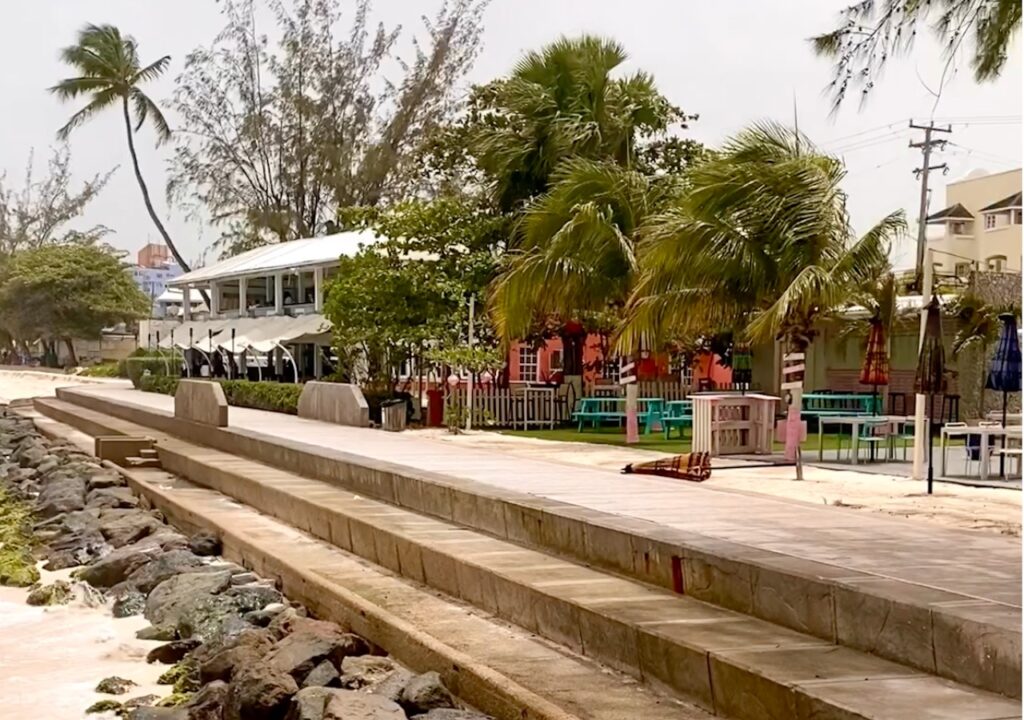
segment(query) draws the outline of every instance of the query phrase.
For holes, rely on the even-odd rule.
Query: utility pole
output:
[[[934,126],[934,121],[929,121],[928,125],[919,125],[911,121],[909,125],[911,129],[923,130],[925,138],[920,142],[911,142],[908,147],[921,149],[923,157],[922,166],[914,170],[914,175],[921,179],[921,190],[918,223],[918,236],[916,252],[915,279],[915,285],[918,289],[923,291],[924,268],[926,241],[926,225],[929,187],[928,182],[930,170],[943,170],[944,174],[948,171],[948,165],[944,163],[937,165],[930,165],[932,147],[944,148],[947,140],[933,140],[933,133],[951,133],[951,125],[944,128]]]

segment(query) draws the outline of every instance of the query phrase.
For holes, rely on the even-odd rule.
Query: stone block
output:
[[[933,638],[937,671],[941,675],[1014,698],[1021,699],[1021,633],[1005,627],[1019,621],[1019,609],[994,603],[978,602],[955,607],[933,608]]]
[[[306,383],[300,396],[298,404],[298,417],[307,418],[342,425],[361,427],[369,427],[369,408],[366,400],[358,386],[353,384],[312,381]]]
[[[155,443],[152,438],[145,437],[108,435],[95,436],[94,453],[100,460],[108,460],[120,466],[126,465],[127,457],[138,457],[141,450],[153,449]]]
[[[228,404],[221,385],[217,382],[205,380],[192,380],[184,379],[179,382],[174,398],[175,418],[182,419],[201,424],[217,427],[228,427]]]

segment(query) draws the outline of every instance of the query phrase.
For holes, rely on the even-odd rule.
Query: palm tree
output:
[[[766,123],[751,127],[726,143],[721,153],[690,172],[685,195],[667,211],[648,219],[639,248],[639,278],[632,294],[618,343],[626,350],[721,328],[744,327],[743,334],[755,343],[781,338],[790,352],[803,352],[815,336],[815,322],[850,301],[851,293],[885,271],[890,241],[907,229],[902,211],[889,215],[857,240],[848,221],[845,196],[839,186],[845,172],[841,162],[816,150],[806,138],[778,124]]]
[[[952,343],[952,354],[954,359],[972,348],[978,348],[980,355],[980,359],[976,366],[980,367],[978,393],[978,415],[983,417],[985,405],[985,387],[988,373],[986,364],[989,359],[988,350],[998,339],[1001,329],[1000,315],[1010,313],[1020,317],[1020,307],[1013,304],[999,305],[987,303],[976,295],[968,293],[957,298],[950,309],[951,314],[957,319],[958,329]]]
[[[577,158],[563,162],[553,174],[551,190],[528,205],[520,222],[518,247],[509,253],[506,269],[494,282],[491,300],[492,316],[499,334],[507,340],[523,337],[538,317],[556,316],[564,320],[579,321],[584,314],[601,312],[625,304],[636,271],[635,234],[645,218],[673,192],[674,184],[656,181],[610,162],[599,162]]]
[[[494,198],[503,210],[518,209],[523,203],[548,191],[558,164],[571,157],[608,160],[629,168],[635,160],[637,138],[664,132],[671,123],[684,118],[657,90],[651,76],[641,71],[618,79],[611,75],[628,57],[620,44],[604,38],[586,35],[574,39],[562,38],[537,51],[528,53],[515,67],[511,76],[480,89],[483,116],[472,138],[473,154],[491,179]]]
[[[157,133],[157,146],[170,138],[171,130],[159,107],[139,86],[159,78],[168,67],[170,56],[164,56],[145,66],[141,66],[134,37],[122,35],[119,29],[111,25],[89,25],[79,31],[77,43],[61,50],[61,59],[75,70],[76,76],[64,79],[48,90],[66,102],[85,95],[90,101],[75,113],[58,132],[58,137],[65,141],[72,131],[89,120],[102,110],[120,105],[125,125],[127,140],[135,174],[148,213],[178,264],[187,272],[190,268],[178,251],[154,209],[147,186],[141,172],[133,137],[149,119]]]

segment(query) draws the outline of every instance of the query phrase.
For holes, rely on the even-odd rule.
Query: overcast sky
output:
[[[507,72],[523,51],[537,47],[563,34],[598,33],[617,38],[630,54],[629,67],[651,71],[663,93],[687,111],[701,114],[690,135],[712,146],[752,121],[768,118],[792,122],[795,96],[800,126],[819,145],[844,157],[850,172],[846,183],[854,225],[861,230],[891,210],[902,207],[916,218],[919,188],[911,172],[920,160],[919,151],[908,149],[910,119],[928,120],[935,100],[925,85],[936,88],[944,65],[938,44],[926,37],[908,57],[890,67],[863,110],[854,101],[833,119],[822,90],[830,78],[829,62],[814,57],[805,38],[830,28],[847,0],[729,0],[680,2],[671,0],[493,0],[486,14],[483,47],[468,82],[482,82]],[[211,41],[223,24],[215,0],[178,0],[172,3],[131,0],[35,0],[5,3],[0,59],[5,70],[0,77],[0,171],[6,170],[9,184],[20,185],[29,150],[34,147],[40,167],[56,132],[73,110],[44,91],[67,73],[57,57],[59,48],[72,42],[83,23],[112,23],[137,38],[144,63],[164,54],[172,55],[172,71],[149,91],[158,100],[168,98],[187,51]],[[958,74],[947,81],[934,117],[953,124],[952,145],[939,158],[950,165],[949,176],[935,178],[932,209],[943,207],[944,183],[979,168],[996,172],[1021,166],[1021,58],[1018,38],[1001,80],[976,86],[964,61]],[[106,190],[91,206],[82,224],[103,223],[117,232],[109,241],[131,252],[158,237],[144,209],[132,174],[119,115],[112,111],[77,131],[71,141],[73,169],[79,178],[120,166]],[[196,259],[218,234],[217,230],[189,220],[163,201],[167,149],[155,150],[146,135],[139,141],[143,170],[170,231],[187,257]],[[419,31],[419,13],[436,9],[440,0],[376,0],[376,19]],[[900,247],[893,255],[898,264],[912,263],[912,249]]]

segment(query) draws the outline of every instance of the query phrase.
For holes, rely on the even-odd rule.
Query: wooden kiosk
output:
[[[738,454],[770,454],[773,449],[775,415],[780,397],[757,393],[739,394],[693,394],[693,452],[707,452],[714,456]]]

